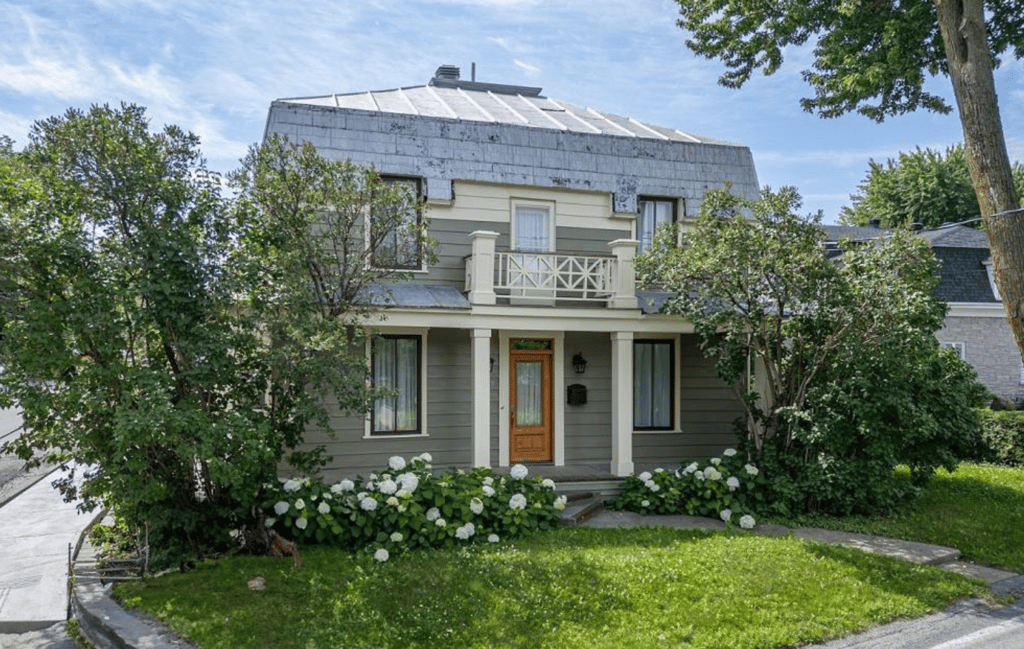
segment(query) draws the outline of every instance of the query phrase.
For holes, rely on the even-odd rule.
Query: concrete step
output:
[[[587,494],[586,497],[577,498],[568,500],[560,521],[560,525],[567,526],[576,526],[580,525],[596,514],[604,509],[604,497]]]

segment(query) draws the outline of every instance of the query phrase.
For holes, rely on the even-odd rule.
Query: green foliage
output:
[[[268,518],[266,523],[288,538],[304,543],[326,544],[351,550],[377,551],[383,548],[391,554],[417,548],[453,547],[464,542],[497,541],[535,531],[552,529],[565,506],[565,497],[555,496],[553,480],[527,479],[527,469],[521,465],[514,466],[509,476],[496,476],[491,469],[479,467],[468,473],[461,470],[450,470],[438,475],[431,470],[429,455],[420,455],[407,462],[400,456],[391,457],[387,470],[369,475],[368,479],[343,480],[331,486],[308,478],[294,478],[277,485],[268,485],[262,507]]]
[[[877,121],[921,108],[946,114],[952,110],[943,98],[925,90],[929,77],[948,74],[947,58],[933,0],[914,0],[906,2],[817,2],[809,0],[768,4],[755,0],[678,0],[681,17],[677,24],[689,33],[686,46],[705,58],[722,60],[727,70],[718,81],[725,87],[740,88],[758,69],[771,76],[781,67],[788,48],[813,44],[811,64],[801,75],[814,91],[815,97],[800,99],[803,109],[829,118],[855,111]],[[1024,56],[1024,19],[1015,3],[998,0],[987,0],[984,4],[989,49],[996,59],[1007,52],[1018,59]]]
[[[749,530],[756,522],[751,514],[765,510],[767,494],[765,478],[757,467],[745,461],[735,449],[726,449],[720,457],[686,463],[677,470],[670,472],[660,468],[627,477],[623,482],[621,492],[611,504],[612,508],[646,514],[680,514],[720,518],[727,523],[735,523]]]
[[[956,548],[961,551],[964,560],[1018,572],[1024,571],[1024,469],[1001,466],[964,463],[952,474],[941,468],[920,495],[885,513],[859,516],[834,517],[817,514],[785,518],[773,517],[773,522],[794,526],[810,526],[903,539]],[[898,467],[894,475],[897,480],[909,485],[910,475],[906,467]]]
[[[3,448],[30,461],[72,463],[85,478],[78,490],[74,474],[62,483],[68,498],[82,497],[86,509],[103,501],[132,529],[146,530],[155,566],[231,546],[230,531],[252,517],[263,484],[272,480],[284,452],[299,442],[307,421],[324,418],[322,392],[338,393],[342,409],[366,411],[366,363],[360,343],[370,335],[360,319],[370,311],[355,302],[353,292],[393,273],[349,264],[328,275],[323,248],[332,238],[315,234],[312,209],[278,210],[278,203],[334,206],[337,211],[397,214],[406,199],[393,193],[326,193],[342,169],[360,183],[366,176],[349,165],[319,160],[308,150],[273,143],[263,158],[297,171],[295,184],[276,183],[278,167],[253,163],[238,178],[238,198],[223,199],[220,179],[204,167],[197,137],[171,125],[153,133],[141,107],[126,105],[116,108],[101,105],[35,123],[26,150],[16,153],[6,140],[0,146],[0,405],[19,404],[28,433]],[[364,241],[354,220],[349,230],[331,232],[336,239]]]
[[[913,153],[900,153],[897,160],[890,158],[883,164],[870,160],[868,173],[858,187],[858,192],[851,196],[852,206],[842,208],[840,218],[843,223],[864,226],[876,218],[885,228],[900,227],[918,223],[926,227],[934,227],[946,222],[954,222],[977,217],[980,213],[978,201],[969,172],[963,145],[958,145],[943,152],[917,148]],[[1013,166],[1014,181],[1019,195],[1024,195],[1024,168],[1018,163]]]
[[[706,647],[737,649],[808,645],[898,618],[909,618],[943,608],[961,596],[985,596],[985,586],[951,573],[846,548],[816,545],[793,539],[658,528],[604,529],[569,528],[506,542],[435,551],[414,551],[380,565],[365,557],[322,547],[304,551],[305,569],[293,570],[289,560],[243,557],[204,563],[191,572],[118,585],[114,594],[128,605],[153,614],[200,647],[215,649],[339,647],[383,649],[525,647],[537,648]],[[266,590],[251,593],[245,583],[258,574],[266,580]]]
[[[946,307],[933,297],[936,263],[926,243],[903,231],[875,244],[846,251],[837,263],[826,258],[820,244],[819,216],[805,219],[796,215],[800,197],[790,188],[775,194],[766,189],[762,201],[744,201],[725,192],[710,192],[692,231],[685,233],[678,247],[671,231],[661,231],[650,254],[637,258],[638,277],[644,285],[664,287],[680,295],[665,308],[691,319],[707,354],[716,358],[719,375],[735,388],[748,413],[741,450],[766,472],[772,506],[783,512],[813,509],[841,513],[890,506],[908,493],[892,483],[892,468],[900,462],[909,464],[920,484],[940,465],[952,469],[978,424],[971,410],[983,394],[970,367],[938,346],[934,333],[941,327]],[[756,371],[748,377],[750,362]]]
[[[966,459],[982,462],[989,462],[1009,466],[1024,467],[1024,412],[1016,411],[994,411],[987,409],[979,409],[975,412],[981,420],[980,433]]]

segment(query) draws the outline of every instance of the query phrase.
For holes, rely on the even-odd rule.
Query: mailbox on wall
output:
[[[587,389],[585,385],[579,384],[572,384],[567,387],[567,404],[576,406],[587,404]]]

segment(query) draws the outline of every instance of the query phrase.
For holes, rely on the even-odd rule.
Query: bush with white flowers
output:
[[[428,453],[408,460],[399,456],[390,457],[385,471],[329,484],[308,478],[294,478],[267,486],[263,507],[268,525],[287,538],[303,543],[319,543],[368,552],[379,562],[407,549],[449,547],[464,543],[491,542],[518,536],[528,531],[550,529],[555,525],[565,504],[565,497],[556,495],[553,481],[529,477],[529,470],[523,465],[513,465],[508,475],[500,475],[487,468],[477,468],[470,471],[450,470],[435,475]]]
[[[621,494],[612,503],[612,508],[632,511],[643,514],[685,514],[718,518],[730,524],[737,523],[744,529],[750,529],[756,524],[752,514],[764,509],[766,483],[758,468],[748,462],[734,449],[726,449],[720,457],[684,463],[675,471],[660,469],[631,476],[624,480]]]

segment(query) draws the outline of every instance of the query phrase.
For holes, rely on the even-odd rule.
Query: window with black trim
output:
[[[372,235],[375,242],[372,259],[373,267],[383,269],[418,270],[422,269],[422,253],[418,233],[421,220],[421,212],[419,204],[420,190],[420,180],[412,178],[396,178],[384,177],[383,182],[392,190],[396,190],[399,194],[398,198],[388,209],[372,216]]]
[[[375,435],[404,434],[417,434],[421,432],[421,354],[422,340],[420,335],[381,335],[372,341],[372,375],[373,387],[387,390],[391,393],[375,400],[371,415],[370,434]]]
[[[674,341],[669,339],[649,339],[647,340],[635,340],[633,346],[633,386],[634,430],[672,430],[674,426]]]
[[[656,232],[664,224],[671,224],[676,222],[676,200],[668,198],[640,197],[638,201],[638,215],[636,227],[636,236],[639,241],[638,252],[646,252],[653,243]]]

